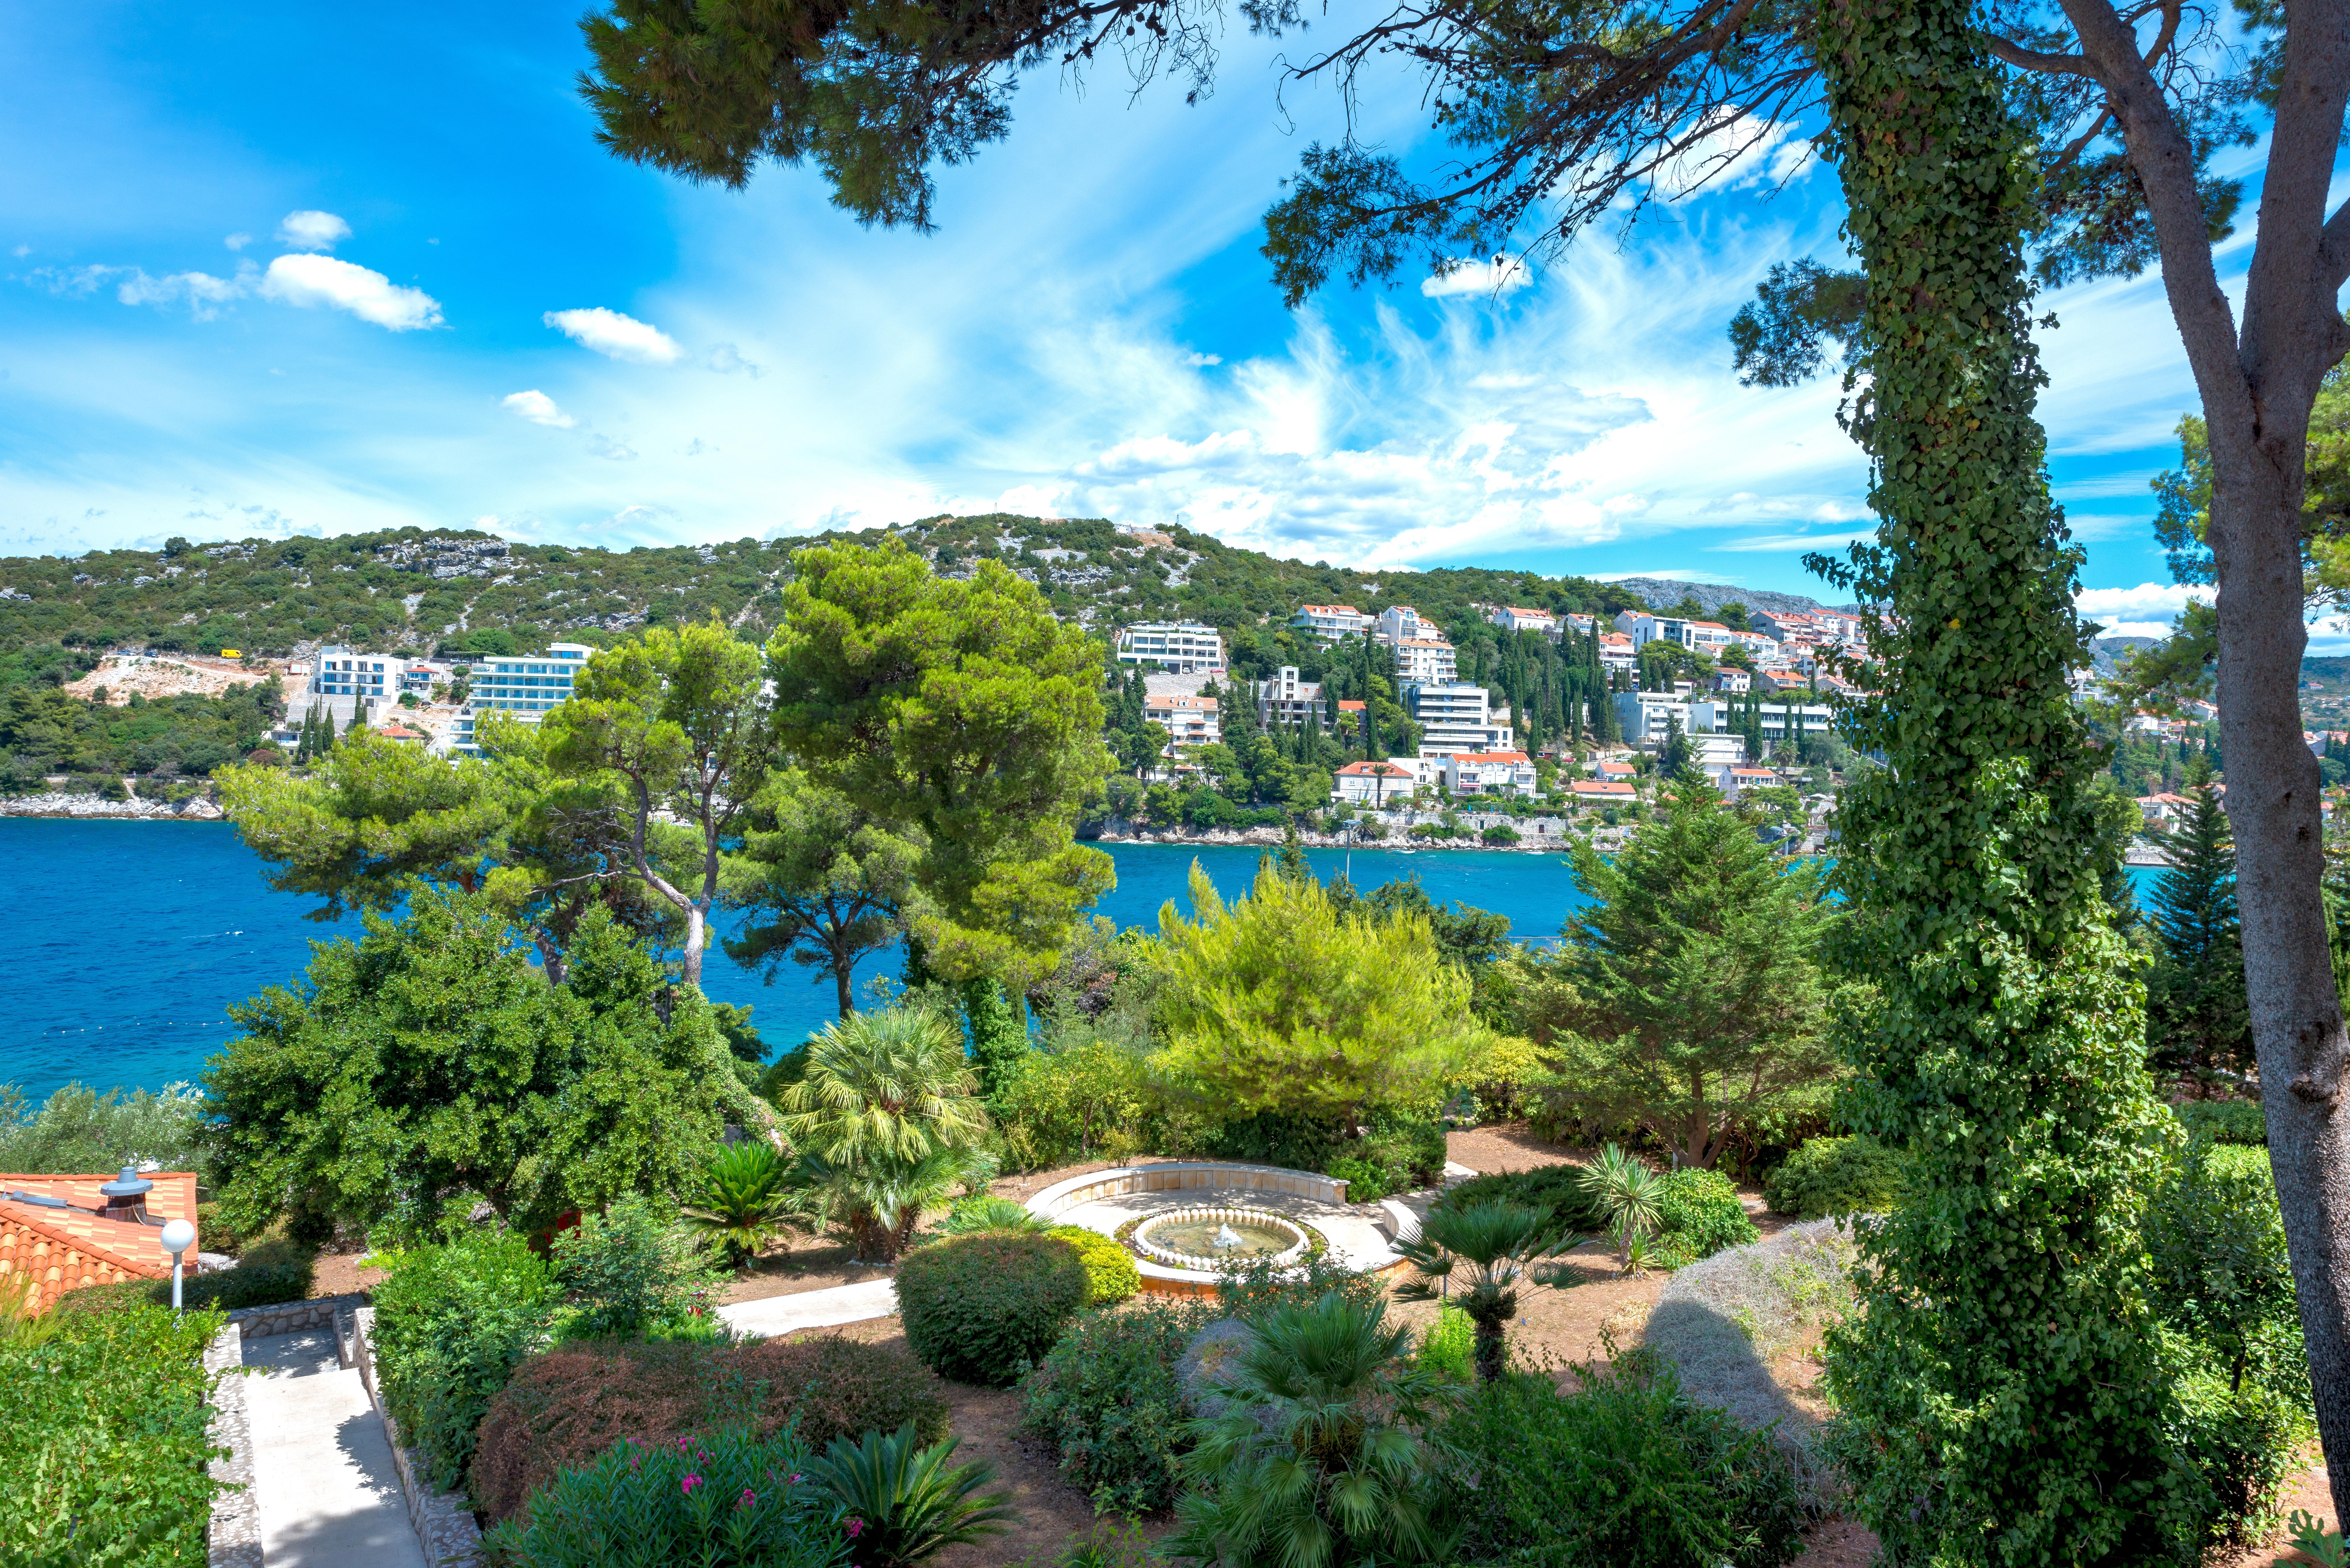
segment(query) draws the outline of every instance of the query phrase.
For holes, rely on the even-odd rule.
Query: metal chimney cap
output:
[[[135,1166],[126,1165],[121,1167],[118,1179],[100,1186],[99,1192],[110,1199],[140,1196],[153,1189],[154,1183],[140,1177]]]

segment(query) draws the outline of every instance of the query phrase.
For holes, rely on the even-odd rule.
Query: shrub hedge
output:
[[[2205,1136],[2220,1145],[2265,1145],[2267,1141],[2264,1109],[2257,1101],[2189,1101],[2174,1106],[2173,1110],[2190,1136]]]
[[[549,1267],[517,1233],[484,1231],[463,1233],[448,1244],[418,1248],[395,1258],[387,1279],[374,1290],[374,1345],[380,1386],[386,1407],[426,1459],[435,1486],[452,1489],[466,1474],[484,1412],[534,1342],[545,1333],[557,1301]]]
[[[1151,1302],[1116,1313],[1085,1313],[1052,1347],[1022,1388],[1024,1425],[1055,1447],[1063,1476],[1091,1497],[1098,1512],[1137,1515],[1170,1508],[1180,1489],[1175,1460],[1191,1446],[1181,1428],[1189,1413],[1177,1366],[1190,1340],[1211,1315],[1203,1305]]]
[[[946,1239],[910,1252],[898,1267],[897,1290],[908,1344],[926,1366],[954,1381],[988,1386],[1009,1386],[1041,1359],[1086,1301],[1090,1278],[1074,1246],[1056,1237],[988,1232]]]
[[[1141,1278],[1133,1254],[1112,1237],[1077,1226],[1055,1226],[1045,1233],[1068,1242],[1076,1250],[1087,1273],[1088,1283],[1085,1305],[1092,1307],[1114,1304],[1134,1296],[1141,1290]]]
[[[526,1360],[490,1404],[471,1468],[471,1491],[475,1503],[493,1522],[515,1517],[531,1495],[562,1471],[589,1465],[623,1438],[657,1445],[722,1427],[741,1426],[763,1438],[791,1426],[812,1449],[819,1451],[834,1438],[912,1425],[926,1443],[948,1435],[948,1412],[934,1380],[904,1348],[828,1334],[731,1345],[594,1341],[571,1342]]]
[[[1687,1168],[1671,1172],[1659,1179],[1658,1201],[1659,1262],[1665,1268],[1679,1268],[1727,1248],[1752,1242],[1760,1237],[1729,1179],[1716,1170]]]
[[[1813,1137],[1800,1146],[1764,1180],[1765,1199],[1773,1211],[1807,1220],[1856,1212],[1880,1212],[1898,1202],[1906,1186],[1905,1162],[1898,1154],[1866,1136]]]
[[[1732,1568],[1778,1568],[1802,1553],[1808,1511],[1795,1468],[1769,1438],[1685,1396],[1669,1365],[1648,1351],[1620,1355],[1610,1369],[1563,1395],[1548,1375],[1514,1374],[1478,1389],[1447,1423],[1442,1434],[1464,1459],[1448,1474],[1466,1533],[1459,1561],[1542,1568],[1685,1568],[1689,1564],[1729,1564]]]
[[[205,1563],[211,1502],[217,1489],[207,1471],[210,1447],[205,1403],[214,1378],[203,1371],[200,1356],[224,1320],[216,1313],[170,1311],[117,1301],[115,1311],[66,1313],[26,1335],[0,1342],[0,1558],[13,1563],[106,1564],[108,1568],[182,1568]]]

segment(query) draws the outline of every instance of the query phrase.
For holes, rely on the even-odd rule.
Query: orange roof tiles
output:
[[[176,1219],[196,1220],[196,1177],[189,1172],[145,1173],[155,1187],[145,1198],[151,1226],[104,1219],[89,1211],[106,1204],[99,1187],[114,1179],[114,1172],[95,1175],[0,1174],[0,1193],[21,1190],[60,1199],[77,1207],[62,1210],[0,1199],[0,1282],[13,1288],[18,1276],[30,1276],[35,1309],[44,1309],[67,1292],[88,1285],[137,1278],[168,1278],[172,1260],[161,1245],[160,1221]]]

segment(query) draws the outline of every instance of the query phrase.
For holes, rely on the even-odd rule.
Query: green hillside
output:
[[[410,530],[393,533],[202,544],[174,538],[163,550],[94,551],[80,556],[0,558],[0,654],[47,646],[285,656],[305,642],[339,641],[382,652],[480,651],[566,640],[604,645],[643,626],[719,617],[754,640],[771,630],[793,551],[823,539],[878,540],[882,532],[620,551],[512,543],[481,532]],[[1607,613],[1640,602],[1627,590],[1583,579],[1471,568],[1385,573],[1277,559],[1176,528],[1160,544],[1121,533],[1106,519],[1049,520],[996,514],[929,519],[895,530],[931,553],[942,573],[967,572],[975,558],[995,556],[1044,587],[1057,610],[1105,633],[1129,621],[1176,617],[1204,619],[1231,632],[1236,665],[1250,675],[1312,655],[1277,630],[1300,603],[1339,601],[1370,611],[1403,602],[1468,637],[1477,623],[1468,606],[1478,599]]]

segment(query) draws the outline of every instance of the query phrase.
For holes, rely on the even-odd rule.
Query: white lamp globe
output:
[[[161,1238],[163,1248],[176,1259],[186,1251],[196,1241],[196,1230],[192,1223],[184,1219],[174,1219],[162,1227]]]

